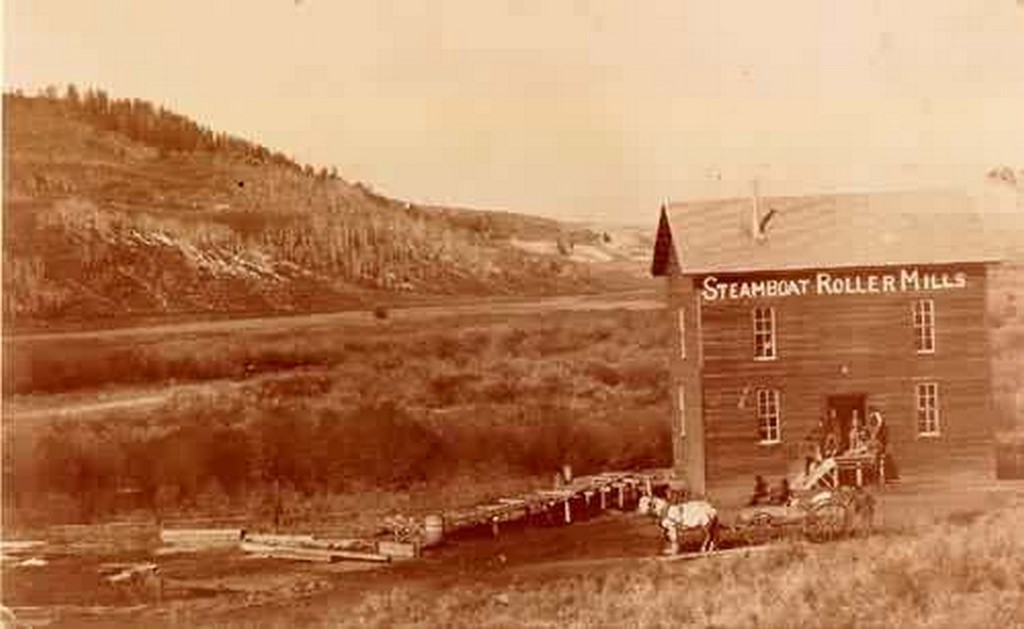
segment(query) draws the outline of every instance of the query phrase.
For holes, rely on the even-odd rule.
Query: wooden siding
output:
[[[826,396],[864,393],[868,405],[881,409],[888,423],[891,450],[902,473],[910,475],[948,464],[964,451],[989,442],[994,422],[987,333],[985,266],[977,265],[917,266],[922,271],[966,273],[966,288],[884,294],[816,295],[727,300],[699,303],[700,321],[687,317],[688,360],[676,359],[672,373],[676,383],[686,386],[687,415],[705,430],[706,473],[711,487],[756,475],[782,476],[798,458],[800,443],[826,411]],[[781,392],[781,444],[758,445],[755,390],[773,387]],[[938,382],[941,434],[937,437],[917,436],[916,383]],[[752,309],[757,306],[775,307],[777,359],[753,360]],[[913,304],[918,299],[932,299],[935,305],[935,354],[917,354],[914,343]],[[669,279],[670,305],[697,311],[702,277],[677,277]],[[777,274],[755,277],[787,278],[806,277],[808,273]],[[894,269],[850,269],[858,273],[886,272]]]
[[[706,465],[703,398],[704,394],[701,376],[702,355],[701,336],[702,326],[700,301],[691,284],[678,276],[669,276],[668,281],[669,306],[668,311],[673,318],[673,347],[671,364],[672,390],[672,415],[673,455],[676,469],[684,473],[692,490],[699,494],[704,494]],[[678,393],[681,389],[684,393],[686,408],[680,409]],[[681,338],[679,320],[681,315],[685,323],[682,328],[686,338]],[[685,358],[680,350],[682,343],[686,348]]]

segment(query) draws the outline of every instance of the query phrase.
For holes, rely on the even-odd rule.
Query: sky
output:
[[[564,218],[650,225],[663,201],[749,194],[754,178],[765,195],[973,184],[995,165],[1024,166],[1024,0],[802,0],[750,1],[476,0],[8,0],[4,1],[4,87],[32,89],[50,84],[105,88],[112,96],[145,98],[170,107],[213,128],[249,138],[318,166],[335,166],[346,180],[366,182],[388,195],[413,201],[525,212]]]

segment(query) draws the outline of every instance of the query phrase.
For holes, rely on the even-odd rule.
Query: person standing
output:
[[[880,410],[874,409],[869,413],[870,423],[870,440],[871,446],[876,456],[876,464],[879,471],[880,481],[897,478],[896,468],[888,449],[888,432],[886,423]]]
[[[823,458],[833,458],[838,454],[839,448],[839,441],[836,417],[836,412],[834,408],[829,408],[827,417],[824,428],[824,434],[821,447],[821,451]]]
[[[812,470],[822,459],[822,448],[825,436],[825,421],[823,417],[810,432],[806,435],[803,445],[803,450],[805,466],[804,474],[809,476]]]
[[[880,453],[884,454],[887,449],[887,428],[882,413],[876,409],[872,409],[869,414],[870,424],[870,441],[875,450]]]
[[[859,418],[855,412],[851,420],[850,429],[848,435],[848,451],[851,453],[855,453],[862,452],[866,445],[863,440],[863,435]]]

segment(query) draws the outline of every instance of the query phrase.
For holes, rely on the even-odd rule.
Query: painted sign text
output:
[[[928,272],[913,268],[904,268],[897,272],[885,273],[841,274],[826,272],[819,272],[805,277],[774,279],[740,280],[723,280],[715,276],[705,276],[701,283],[701,294],[704,301],[709,302],[724,300],[768,298],[813,295],[834,295],[885,294],[920,291],[938,291],[963,289],[967,287],[967,275],[963,272]]]

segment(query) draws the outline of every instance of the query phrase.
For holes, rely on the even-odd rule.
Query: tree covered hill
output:
[[[530,295],[590,291],[636,285],[646,243],[623,245],[605,231],[520,214],[428,207],[385,197],[364,184],[347,182],[331,169],[300,165],[288,156],[247,140],[209,129],[183,116],[139,99],[115,99],[98,90],[81,91],[70,85],[63,95],[52,89],[35,96],[4,94],[4,312],[8,323],[206,313],[261,313],[349,307],[402,295]]]

